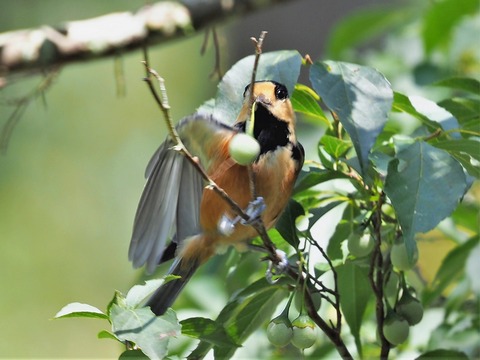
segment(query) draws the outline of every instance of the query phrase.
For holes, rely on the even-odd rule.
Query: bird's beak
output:
[[[265,95],[261,94],[255,98],[255,103],[263,105],[265,107],[267,107],[271,105],[271,102],[269,98],[264,96]]]

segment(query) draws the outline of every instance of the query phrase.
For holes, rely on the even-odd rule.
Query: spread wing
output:
[[[173,142],[168,138],[154,154],[147,167],[146,172],[147,182],[140,200],[134,222],[133,232],[129,250],[129,257],[135,268],[147,264],[147,272],[151,273],[161,261],[168,244],[169,239],[173,233],[173,241],[179,244],[186,238],[200,232],[199,215],[200,204],[204,187],[202,178],[196,169],[187,159],[172,148]],[[177,125],[177,131],[185,146],[193,156],[198,157],[202,165],[207,170],[210,166],[213,158],[220,152],[236,131],[232,128],[212,118],[196,114],[185,118]]]

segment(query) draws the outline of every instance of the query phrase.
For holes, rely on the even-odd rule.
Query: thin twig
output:
[[[15,105],[16,107],[3,126],[0,135],[0,151],[3,155],[7,152],[8,146],[13,132],[16,126],[22,117],[23,114],[32,101],[39,96],[42,97],[42,101],[46,104],[45,97],[44,98],[45,93],[55,80],[60,70],[60,67],[56,67],[49,70],[37,87],[26,95],[18,99],[11,100],[7,102]]]
[[[218,35],[213,25],[211,28],[207,28],[205,34],[204,40],[202,44],[200,52],[202,56],[204,55],[208,46],[208,40],[210,36],[210,31],[212,34],[213,44],[214,48],[215,60],[214,67],[213,71],[209,75],[210,79],[216,74],[220,80],[222,78],[221,63],[221,54],[219,40]]]

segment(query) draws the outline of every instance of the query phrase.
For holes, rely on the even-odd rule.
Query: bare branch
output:
[[[248,0],[181,0],[176,2],[164,1],[144,6],[136,12],[122,12],[109,14],[90,19],[69,22],[56,26],[45,26],[34,29],[17,30],[0,34],[0,87],[8,84],[7,78],[16,72],[29,70],[38,72],[53,66],[73,62],[90,60],[96,58],[110,56],[138,49],[147,44],[152,45],[187,36],[227,18],[232,15],[241,16],[275,4],[295,0],[268,0],[264,1]]]
[[[27,108],[32,101],[38,97],[41,97],[45,103],[44,95],[48,88],[52,85],[60,70],[56,68],[47,72],[37,87],[21,98],[9,100],[4,102],[7,105],[11,105],[15,107],[15,109],[1,128],[0,135],[0,152],[4,155],[7,151],[9,142],[13,131]]]

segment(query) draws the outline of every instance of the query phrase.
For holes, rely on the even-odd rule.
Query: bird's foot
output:
[[[232,234],[235,228],[236,224],[240,222],[243,225],[250,225],[259,220],[261,215],[266,207],[263,197],[258,197],[250,202],[244,212],[248,217],[248,219],[244,219],[240,216],[236,216],[233,220],[228,215],[224,214],[221,218],[219,222],[217,227],[219,232],[224,235],[228,236]]]

